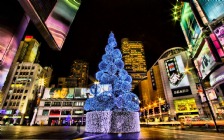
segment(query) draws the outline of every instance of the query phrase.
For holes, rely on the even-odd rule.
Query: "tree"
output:
[[[92,86],[91,85],[90,92],[95,95],[93,96],[95,97],[87,99],[85,103],[84,108],[86,111],[138,111],[139,109],[139,100],[137,96],[133,93],[131,91],[131,86],[132,78],[124,68],[124,63],[122,59],[122,55],[120,51],[117,47],[117,43],[113,33],[111,32],[108,39],[108,43],[105,48],[105,52],[106,52],[102,57],[102,61],[100,62],[98,66],[99,70],[95,75],[96,79],[100,82],[100,84],[96,84]],[[107,84],[111,85],[111,90],[100,93],[100,85],[102,84]]]

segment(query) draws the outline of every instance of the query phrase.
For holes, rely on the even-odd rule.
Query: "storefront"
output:
[[[199,117],[198,109],[196,103],[195,99],[193,98],[185,98],[187,99],[182,99],[174,100],[174,104],[176,113],[177,119],[182,118],[186,119],[189,118]]]

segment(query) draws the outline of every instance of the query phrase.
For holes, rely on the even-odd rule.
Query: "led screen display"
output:
[[[170,58],[164,61],[165,67],[166,67],[167,75],[169,80],[171,91],[172,89],[173,97],[175,97],[181,96],[188,95],[192,94],[190,88],[188,79],[185,73],[185,70],[184,65],[182,60],[181,55],[179,55],[172,58]]]
[[[184,5],[182,11],[181,19],[180,24],[182,28],[183,32],[188,43],[190,45],[195,49],[198,47],[198,42],[200,42],[200,38],[199,38],[201,31],[199,25],[198,25],[193,13],[190,6],[189,7],[189,3],[184,3]]]
[[[74,88],[52,88],[49,93],[50,94],[50,98],[73,98],[74,94]]]
[[[61,50],[72,23],[75,17],[80,5],[80,0],[59,0],[55,1],[55,0],[50,1],[38,0],[19,0],[20,3],[23,8],[29,16],[48,44],[51,47],[56,50]]]
[[[224,4],[223,0],[198,0],[198,2],[200,5],[200,6],[204,12],[209,21],[210,22],[217,18],[222,16],[224,13]]]
[[[29,21],[23,17],[20,18],[21,21],[18,21],[14,23],[10,23],[10,24],[0,22],[0,91],[4,85],[6,78],[8,74],[18,48],[20,40],[21,40]],[[19,25],[14,25],[17,24]],[[9,20],[8,22],[10,22]],[[19,29],[16,29],[17,28]]]
[[[221,42],[219,43],[220,40],[219,39],[217,39],[216,35],[214,33],[210,34],[210,37],[220,57],[224,57],[224,52],[222,46],[220,45]],[[223,32],[224,32],[224,29]],[[224,33],[223,34],[224,35]],[[224,38],[223,39],[224,39]],[[224,41],[224,40],[223,40]],[[224,45],[223,46],[224,46]]]
[[[223,25],[219,27],[217,27],[214,31],[214,32],[220,42],[220,43],[224,48],[224,25]]]
[[[95,95],[91,94],[91,93],[89,88],[80,88],[76,87],[78,88],[46,88],[44,92],[43,99],[56,98],[62,98],[60,99],[67,98],[87,98],[87,94],[88,94],[88,98],[91,98]],[[103,91],[107,91],[111,90],[111,85],[109,84],[100,84],[96,87],[99,88],[96,90],[100,93],[98,94],[105,92]]]
[[[0,43],[0,88],[1,90],[3,86],[5,81],[11,65],[15,55],[18,47],[17,44],[15,44],[14,36],[13,36],[12,32],[11,32],[6,29],[0,27],[0,32],[1,36]]]
[[[56,4],[52,11],[45,22],[46,25],[54,39],[60,49],[61,49],[62,46],[65,40],[69,30],[70,26],[72,23],[78,9],[79,9],[80,4],[78,1],[72,0],[74,1],[68,0],[58,0]]]
[[[217,64],[213,55],[212,52],[211,52],[209,47],[207,41],[205,41],[202,49],[198,56],[194,62],[197,69],[201,78],[203,79],[209,74],[216,64]]]

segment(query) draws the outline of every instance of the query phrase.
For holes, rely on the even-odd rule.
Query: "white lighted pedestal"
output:
[[[86,125],[85,130],[86,132],[95,133],[127,133],[140,132],[140,126],[139,113],[137,112],[125,112],[119,111],[121,112],[111,111],[91,111],[93,112],[88,112],[86,115]]]

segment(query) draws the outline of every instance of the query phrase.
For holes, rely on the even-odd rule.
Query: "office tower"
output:
[[[76,82],[75,83],[75,87],[86,87],[88,84],[88,80],[89,68],[89,64],[86,62],[82,60],[75,60],[72,65],[71,70],[71,76],[69,77],[74,78],[75,78]]]
[[[15,68],[15,67],[17,64],[17,62],[29,62],[33,63],[38,62],[38,58],[39,54],[40,53],[38,47],[39,49],[40,44],[31,36],[25,36],[24,41],[21,41],[19,46],[14,57],[14,61],[13,59],[11,66],[9,70],[9,75],[8,73],[7,78],[3,88],[2,89],[2,93],[6,93],[6,92],[10,86],[9,81],[12,77],[13,76],[12,73]],[[3,98],[0,98],[0,107],[3,99]],[[1,96],[3,97],[6,95],[4,94]]]
[[[35,63],[33,62],[38,61],[39,48],[40,44],[37,40],[32,37],[34,36],[26,36],[24,40],[25,41],[21,41],[20,46],[21,47],[22,47],[20,52],[17,53],[21,53],[19,55],[18,62],[28,62]]]
[[[123,57],[123,59],[125,66],[124,66],[127,71],[131,76],[133,81],[132,82],[132,90],[134,89],[137,84],[147,76],[146,74],[147,70],[146,62],[145,58],[143,45],[142,42],[138,41],[130,41],[126,38],[123,38],[121,42],[122,42],[121,46],[121,50]]]
[[[6,122],[19,124],[23,124],[29,122],[32,117],[33,111],[36,106],[36,101],[39,95],[40,97],[41,95],[40,89],[42,85],[40,81],[44,78],[49,80],[52,72],[52,69],[48,67],[42,67],[38,64],[26,62],[21,62],[23,63],[17,63],[13,72],[13,76],[11,78],[9,82],[10,87],[6,92],[6,94],[4,98],[2,106],[1,105],[2,111],[1,118],[4,116],[9,116],[3,118],[3,121]],[[18,119],[13,118],[13,116],[17,116]],[[48,84],[48,80],[46,80],[46,84]]]

